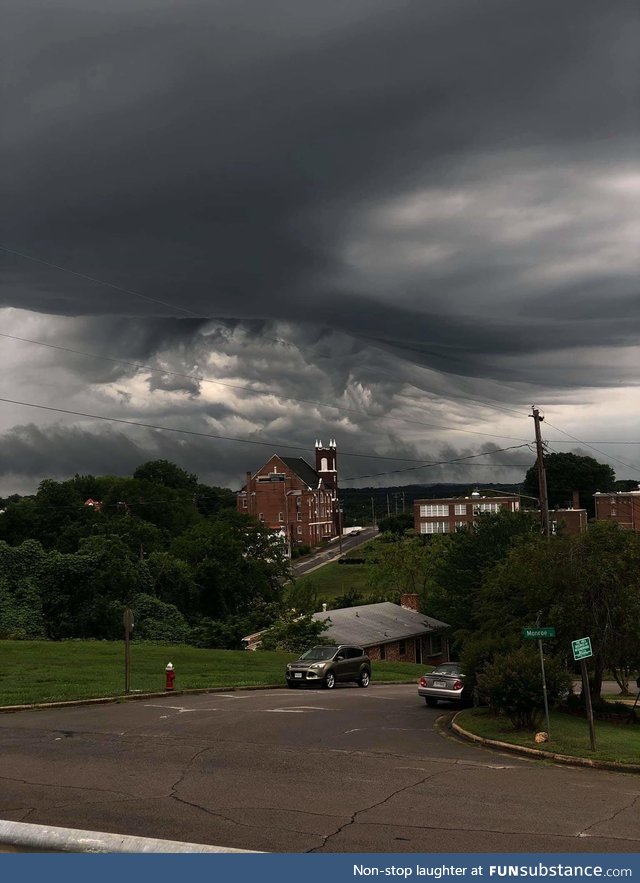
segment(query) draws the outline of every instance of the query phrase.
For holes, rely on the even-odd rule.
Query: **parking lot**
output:
[[[635,852],[640,851],[640,778],[629,775],[551,766],[473,747],[443,735],[434,725],[447,708],[429,709],[417,696],[415,685],[375,686],[364,690],[349,685],[332,691],[279,689],[164,697],[110,705],[29,711],[0,715],[0,815],[3,819],[277,852],[572,851]]]

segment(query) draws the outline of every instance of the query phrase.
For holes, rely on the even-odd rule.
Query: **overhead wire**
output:
[[[360,415],[370,420],[380,420],[392,418],[390,414],[375,415],[369,414],[363,410],[330,403],[287,396],[269,389],[265,390],[205,377],[200,375],[174,371],[158,367],[94,353],[11,334],[6,332],[0,332],[1,337],[73,354],[128,366],[137,370],[147,371],[163,375],[177,377],[260,395],[270,396],[280,400],[315,405],[348,413]],[[526,439],[443,425],[402,417],[398,419],[403,423],[409,423],[433,429],[438,429],[514,441],[526,441]]]

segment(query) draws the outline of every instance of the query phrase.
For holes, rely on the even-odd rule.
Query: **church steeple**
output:
[[[338,482],[337,473],[337,454],[336,443],[334,439],[330,439],[328,447],[323,445],[321,440],[316,440],[315,446],[316,462],[316,470],[322,479],[325,487],[332,490],[336,495]]]

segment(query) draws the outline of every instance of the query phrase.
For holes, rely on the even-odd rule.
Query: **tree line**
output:
[[[234,494],[229,490],[200,484],[196,476],[169,462],[162,460],[143,463],[130,477],[78,475],[67,481],[43,480],[34,496],[4,499],[0,516],[0,637],[21,639],[122,638],[122,611],[128,606],[135,611],[135,639],[192,643],[198,646],[237,647],[241,636],[268,625],[282,608],[282,584],[288,573],[288,562],[269,530],[236,511]]]

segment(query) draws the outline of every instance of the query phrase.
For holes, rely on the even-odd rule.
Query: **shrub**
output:
[[[479,689],[487,695],[492,710],[496,713],[506,715],[516,729],[536,730],[542,721],[544,706],[544,698],[539,654],[532,648],[522,647],[509,653],[496,655],[492,662],[488,663],[477,678]],[[571,688],[571,677],[558,660],[548,656],[545,660],[545,677],[549,705],[553,704]]]

